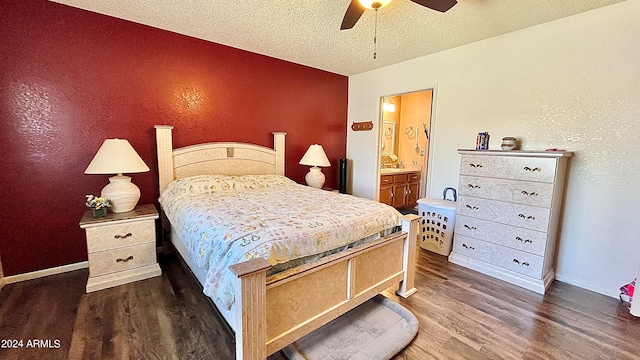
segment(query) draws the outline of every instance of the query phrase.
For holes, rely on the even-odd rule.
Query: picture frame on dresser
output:
[[[555,255],[568,162],[573,153],[569,151],[511,151],[458,149],[461,155],[457,209],[457,217],[454,234],[453,250],[449,257],[449,261],[543,294],[555,278]]]

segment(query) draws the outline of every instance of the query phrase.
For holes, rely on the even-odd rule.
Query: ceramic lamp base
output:
[[[311,167],[309,172],[305,177],[305,178],[307,185],[311,187],[320,189],[324,185],[325,179],[325,175],[320,171],[322,170],[318,167]]]
[[[111,200],[111,212],[116,213],[128,212],[134,209],[140,197],[140,190],[136,185],[131,182],[131,177],[127,176],[117,175],[109,178],[109,183],[102,189],[101,196]]]

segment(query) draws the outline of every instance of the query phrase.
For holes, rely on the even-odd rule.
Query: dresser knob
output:
[[[472,184],[468,184],[468,187],[473,189],[477,189],[481,188],[481,186]]]
[[[134,257],[131,255],[125,259],[120,258],[116,259],[116,262],[127,262],[131,260],[133,260]]]
[[[522,168],[526,171],[533,172],[541,171],[542,170],[538,167],[532,168],[524,166],[526,167]]]
[[[114,238],[117,239],[124,239],[133,235],[130,232],[124,235],[115,235]]]
[[[469,205],[467,205],[465,206],[469,209],[476,210],[480,209],[478,207]]]
[[[481,168],[483,167],[482,164],[476,164],[470,163],[469,166],[475,168]]]
[[[521,213],[517,215],[520,217],[526,219],[535,220],[535,216],[527,216],[523,214],[521,214]]]
[[[521,191],[522,194],[529,196],[537,196],[540,195],[536,192],[532,192],[530,193],[526,191]]]
[[[470,226],[466,224],[464,224],[464,227],[470,230],[476,230],[476,227],[474,226]]]
[[[463,243],[462,246],[467,249],[474,250],[475,248],[471,246],[469,246]]]

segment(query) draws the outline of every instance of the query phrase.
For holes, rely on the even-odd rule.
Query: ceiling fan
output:
[[[389,4],[392,0],[351,0],[343,19],[340,30],[350,29],[355,25],[366,9],[372,9],[377,10],[384,7]],[[458,2],[455,0],[410,0],[419,5],[441,12],[446,12]]]

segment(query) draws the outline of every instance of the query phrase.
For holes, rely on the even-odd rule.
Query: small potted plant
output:
[[[107,210],[111,205],[111,201],[108,199],[103,197],[99,197],[92,195],[86,195],[86,206],[92,210],[93,216],[97,218],[104,217],[107,215]]]

